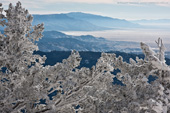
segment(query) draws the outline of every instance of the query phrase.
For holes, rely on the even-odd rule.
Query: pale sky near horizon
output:
[[[95,14],[112,17],[115,18],[130,20],[149,19],[170,19],[170,0],[20,0],[24,8],[28,9],[31,14],[55,14],[59,13],[78,12],[82,12]],[[0,3],[2,3],[3,4],[6,9],[9,3],[17,4],[15,3],[19,0],[1,0]]]

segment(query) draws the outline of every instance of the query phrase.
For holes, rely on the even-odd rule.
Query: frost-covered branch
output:
[[[163,43],[161,38],[158,38],[158,41],[155,41],[157,45],[159,50],[158,55],[159,60],[163,63],[165,64],[165,54],[164,56],[165,52],[165,47]]]

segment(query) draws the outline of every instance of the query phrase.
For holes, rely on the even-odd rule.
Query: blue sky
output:
[[[170,0],[20,0],[23,6],[24,7],[29,10],[30,14],[54,14],[58,13],[77,12],[82,12],[96,14],[117,18],[130,20],[147,19],[170,19],[170,13],[169,15],[170,9]],[[6,8],[9,3],[11,3],[15,4],[18,0],[1,0],[5,7]]]

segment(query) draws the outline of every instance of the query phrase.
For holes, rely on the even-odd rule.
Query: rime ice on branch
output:
[[[5,27],[4,33],[0,33],[0,68],[6,68],[5,72],[0,71],[0,113],[17,113],[23,111],[30,113],[74,113],[78,110],[78,113],[170,113],[170,68],[165,63],[164,54],[165,48],[160,38],[156,42],[159,49],[158,53],[154,52],[149,46],[144,43],[141,43],[141,48],[145,56],[145,60],[137,58],[135,59],[129,59],[131,63],[124,62],[122,56],[116,57],[116,54],[102,53],[95,66],[90,69],[84,67],[80,69],[76,67],[80,65],[81,58],[77,51],[72,51],[70,56],[61,63],[57,63],[53,66],[42,66],[46,58],[38,55],[33,55],[33,52],[39,48],[34,42],[37,41],[42,37],[43,28],[44,30],[43,24],[39,24],[36,26],[31,25],[33,18],[26,9],[22,8],[21,3],[19,2],[14,6],[10,4],[4,15],[2,5],[0,2],[0,25]],[[115,77],[122,82],[123,85],[112,85],[113,77]],[[158,78],[150,83],[149,83],[147,78],[152,75]],[[121,71],[114,76],[111,72],[118,68]]]

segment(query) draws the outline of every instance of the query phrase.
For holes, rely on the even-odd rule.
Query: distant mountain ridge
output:
[[[122,28],[131,27],[137,28],[142,26],[139,25],[134,23],[132,23],[124,19],[113,18],[105,16],[103,16],[92,14],[85,13],[79,12],[71,12],[66,14],[70,17],[72,17],[78,19],[87,21],[94,24],[94,25],[98,25],[103,27],[114,28],[121,28],[124,27]]]
[[[110,28],[106,28],[94,25],[93,24],[83,20],[79,20],[68,16],[69,15],[63,14],[51,14],[49,15],[33,15],[34,19],[33,21],[33,25],[35,25],[39,23],[44,23],[45,25],[45,30],[48,31],[54,30],[59,31],[85,31],[106,30]]]
[[[140,27],[140,25],[132,23],[128,21],[114,18],[91,14],[78,12],[71,13],[59,14],[40,15],[33,15],[34,19],[33,21],[33,25],[35,25],[39,23],[44,23],[45,25],[45,30],[48,31],[53,31],[51,30],[60,31],[94,31],[107,30],[121,28],[127,28],[125,27],[131,28],[131,27],[135,28]]]

